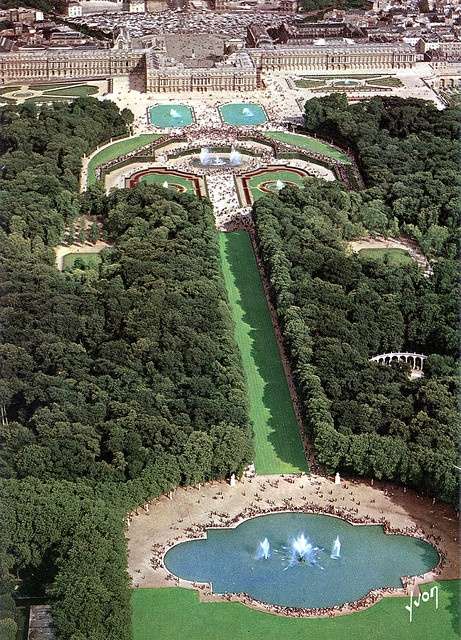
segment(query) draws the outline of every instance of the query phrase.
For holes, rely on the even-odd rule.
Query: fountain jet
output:
[[[332,550],[330,557],[333,559],[339,559],[340,557],[341,545],[338,535],[335,540],[333,545]]]
[[[306,562],[312,565],[315,565],[317,561],[317,553],[320,549],[318,547],[314,547],[307,539],[303,533],[294,539],[291,545],[291,564]]]
[[[242,109],[242,113],[245,117],[249,117],[253,116],[253,113],[251,109],[247,107],[245,107]]]
[[[237,166],[241,164],[241,154],[233,147],[232,146],[229,158],[229,163],[234,166]]]
[[[257,558],[260,559],[268,559],[270,555],[270,544],[266,536],[263,541],[259,542],[257,553]]]
[[[275,184],[276,188],[278,191],[282,190],[285,186],[285,184],[279,179],[278,179]]]
[[[201,148],[199,159],[201,164],[206,166],[206,165],[210,164],[211,160],[211,155],[208,149],[204,147],[205,148]]]
[[[171,108],[169,112],[169,115],[173,118],[180,118],[181,116],[181,115],[176,109],[172,108]]]
[[[166,189],[168,189],[168,185],[169,186],[167,181],[165,181],[162,183],[162,187]]]
[[[210,152],[209,149],[205,147],[201,149],[199,156],[199,161],[202,166],[217,166],[224,165],[225,161],[221,158],[217,156],[213,156]]]

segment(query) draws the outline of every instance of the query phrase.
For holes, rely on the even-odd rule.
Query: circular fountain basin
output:
[[[254,103],[230,103],[219,106],[219,112],[224,123],[236,126],[254,126],[262,124],[267,121],[267,116],[265,110],[261,105]]]
[[[211,583],[214,593],[245,593],[262,602],[297,608],[331,607],[358,600],[372,590],[383,587],[402,587],[401,576],[421,575],[435,567],[439,559],[437,551],[429,543],[407,536],[385,534],[381,525],[352,525],[341,519],[329,516],[288,512],[261,516],[245,521],[236,528],[208,529],[206,539],[185,542],[174,546],[165,554],[164,563],[169,571],[179,577],[190,581]]]
[[[165,105],[157,105],[149,107],[149,119],[150,123],[159,128],[175,128],[188,126],[192,124],[194,120],[193,111],[189,106],[181,104],[167,104]]]
[[[359,80],[349,79],[345,78],[347,79],[343,79],[335,80],[332,84],[335,86],[357,86],[361,84]]]

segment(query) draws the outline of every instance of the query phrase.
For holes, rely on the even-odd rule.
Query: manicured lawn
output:
[[[221,233],[219,237],[222,267],[235,328],[235,335],[242,359],[248,393],[250,417],[253,425],[255,441],[255,463],[257,474],[273,474],[306,472],[308,467],[305,459],[298,426],[293,409],[287,383],[281,362],[272,324],[249,236],[243,232]]]
[[[166,174],[162,172],[151,172],[140,178],[139,182],[150,184],[154,184],[163,186],[166,181],[170,188],[174,188],[176,184],[183,188],[185,192],[194,194],[196,193],[194,185],[192,181],[186,178],[172,174]]]
[[[318,80],[322,79],[326,80],[339,79],[349,78],[354,79],[365,79],[369,78],[380,77],[387,74],[381,74],[377,73],[373,74],[348,74],[346,75],[338,75],[334,74],[330,75],[331,74],[319,76],[302,76],[303,78],[308,79],[318,79]]]
[[[458,611],[459,581],[439,582],[439,608],[435,611],[435,603],[432,599],[413,608],[413,622],[409,623],[409,614],[405,607],[409,602],[409,598],[385,598],[374,606],[366,610],[345,616],[317,619],[301,619],[278,616],[253,610],[239,603],[217,602],[209,603],[199,602],[197,593],[191,590],[176,588],[148,589],[137,589],[132,592],[133,640],[341,640],[456,640],[459,636],[459,616]]]
[[[20,86],[7,86],[0,88],[0,95],[6,94],[11,92],[18,91],[20,88]]]
[[[28,98],[24,101],[27,103],[38,103],[42,104],[54,102],[65,102],[63,101],[70,102],[72,99],[72,97],[58,96],[48,96],[44,94],[41,96],[36,96]]]
[[[413,259],[406,250],[398,248],[373,248],[369,249],[361,249],[358,254],[362,257],[383,262],[386,260],[391,264],[398,265],[406,265],[411,263]]]
[[[267,137],[289,144],[301,147],[316,153],[319,153],[340,161],[346,164],[350,164],[350,161],[346,154],[340,151],[334,147],[328,144],[311,137],[299,134],[288,133],[281,131],[273,131],[265,133]]]
[[[54,89],[45,91],[44,95],[48,96],[57,95],[61,96],[80,97],[84,97],[94,95],[98,93],[98,87],[89,85],[77,85],[72,87]]]
[[[278,190],[276,186],[276,182],[279,181],[288,186],[288,185],[292,186],[293,184],[301,188],[303,185],[303,177],[296,173],[285,170],[281,170],[277,171],[269,171],[252,177],[248,180],[248,184],[253,200],[256,200],[268,193],[261,188],[263,187],[276,194]]]
[[[325,82],[320,80],[301,79],[299,80],[295,80],[295,84],[297,87],[304,88],[308,88],[319,87],[325,85]]]
[[[390,76],[389,77],[385,77],[367,80],[366,79],[366,84],[371,85],[391,87],[396,87],[403,86],[403,84],[399,78]]]
[[[140,134],[140,135],[115,142],[111,145],[104,148],[91,159],[88,165],[88,185],[94,184],[96,181],[95,171],[98,166],[106,162],[124,154],[135,150],[151,142],[159,137],[159,134]]]
[[[31,90],[37,90],[42,91],[54,89],[59,88],[71,88],[69,87],[79,86],[79,82],[69,83],[35,83],[28,86]]]
[[[74,266],[74,264],[77,259],[81,260],[85,264],[91,266],[97,266],[101,261],[101,256],[96,252],[94,253],[69,253],[63,257],[63,269]]]
[[[28,640],[28,632],[30,607],[18,607],[16,610],[16,622],[18,626],[16,640]]]

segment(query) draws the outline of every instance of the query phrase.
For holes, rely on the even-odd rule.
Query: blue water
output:
[[[236,126],[253,126],[261,124],[267,121],[267,117],[263,108],[259,105],[255,103],[230,103],[219,106],[219,109],[222,119],[225,123]]]
[[[193,113],[191,108],[186,105],[178,104],[169,104],[165,105],[157,105],[149,108],[149,119],[151,123],[160,128],[174,128],[188,126],[192,124],[193,120]]]
[[[235,529],[208,530],[207,539],[181,543],[169,550],[165,557],[165,563],[170,572],[186,580],[212,583],[213,593],[229,593],[244,592],[263,602],[293,607],[328,607],[356,600],[367,594],[371,589],[379,587],[401,587],[400,577],[404,575],[419,575],[433,568],[438,563],[438,554],[431,545],[407,536],[386,535],[381,526],[353,526],[340,519],[327,516],[296,513],[282,513],[258,517],[244,522]],[[315,565],[308,562],[291,562],[290,542],[302,532],[318,550]],[[258,545],[267,536],[271,546],[271,554],[268,560],[257,559]],[[341,557],[333,560],[330,556],[337,535],[341,543]]]

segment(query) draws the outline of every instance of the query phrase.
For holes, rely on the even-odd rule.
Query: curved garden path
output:
[[[349,246],[353,252],[357,253],[364,249],[388,249],[392,248],[406,250],[423,270],[426,275],[432,274],[432,268],[428,260],[419,247],[416,242],[408,238],[403,237],[395,238],[387,238],[380,236],[372,237],[363,238],[349,242]]]

